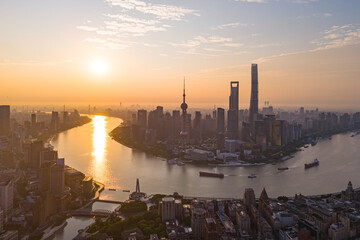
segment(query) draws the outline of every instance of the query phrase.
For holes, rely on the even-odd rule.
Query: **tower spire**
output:
[[[185,90],[185,78],[184,76],[183,85],[183,102],[185,102],[185,95],[186,97]]]

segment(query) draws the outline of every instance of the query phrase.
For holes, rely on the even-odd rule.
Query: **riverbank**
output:
[[[56,232],[62,229],[67,225],[67,221],[65,220],[62,224],[54,227],[55,226],[52,226],[44,230],[43,233],[44,233],[41,239],[42,240],[52,239],[50,238],[57,233]]]
[[[89,116],[80,116],[79,119],[71,123],[69,123],[65,125],[58,131],[54,133],[42,135],[39,138],[39,140],[41,140],[47,143],[50,143],[57,135],[61,133],[72,129],[78,127],[80,127],[91,122],[92,118],[87,117]]]
[[[297,152],[303,151],[303,149],[310,145],[314,146],[319,141],[323,139],[331,139],[333,135],[348,133],[357,129],[337,129],[337,130],[319,133],[319,132],[307,134],[298,140],[281,147],[270,147],[262,152],[249,157],[242,154],[239,155],[240,160],[228,163],[216,158],[212,161],[208,162],[209,166],[230,167],[236,167],[259,166],[266,164],[276,164],[293,158]],[[150,154],[156,157],[171,159],[177,157],[182,158],[182,154],[174,154],[168,149],[166,144],[161,144],[147,145],[140,141],[137,141],[131,137],[134,134],[131,126],[121,125],[113,129],[109,134],[110,137],[117,142],[127,147],[141,151],[147,154]],[[200,161],[194,161],[192,163],[197,163]]]
[[[141,151],[145,153],[153,155],[153,156],[163,158],[170,159],[175,157],[175,155],[170,153],[167,149],[158,146],[150,147],[146,145],[133,140],[125,136],[128,132],[129,131],[128,127],[122,126],[118,126],[109,133],[109,135],[112,139],[121,144],[127,147]]]

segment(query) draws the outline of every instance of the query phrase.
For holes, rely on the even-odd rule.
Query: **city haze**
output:
[[[185,75],[187,82],[187,100],[190,107],[227,106],[229,81],[240,81],[239,104],[241,108],[249,107],[250,91],[250,63],[259,63],[259,105],[266,101],[275,106],[295,106],[354,109],[360,102],[357,92],[359,88],[360,19],[358,12],[360,5],[357,1],[231,1],[214,0],[205,2],[181,1],[154,1],[150,2],[109,0],[105,1],[64,1],[58,2],[38,1],[30,3],[26,1],[1,1],[0,6],[0,26],[3,36],[0,40],[0,68],[1,78],[0,101],[9,104],[44,104],[71,104],[130,104],[177,106],[181,99],[182,80]]]

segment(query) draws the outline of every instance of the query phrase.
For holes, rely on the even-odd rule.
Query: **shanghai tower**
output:
[[[258,69],[257,64],[252,64],[251,69],[251,97],[250,101],[249,120],[250,124],[253,124],[256,119],[257,119],[258,109]]]

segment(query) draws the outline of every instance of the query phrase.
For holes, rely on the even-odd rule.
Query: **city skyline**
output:
[[[174,1],[170,3],[159,1],[108,1],[80,1],[75,4],[69,2],[51,3],[40,1],[31,4],[23,1],[3,1],[0,5],[0,27],[2,31],[0,65],[2,87],[0,91],[1,103],[20,104],[25,102],[34,104],[51,103],[102,103],[106,104],[127,103],[177,105],[181,97],[179,92],[184,74],[187,80],[188,102],[193,106],[226,106],[228,94],[227,85],[229,81],[239,81],[239,106],[247,108],[250,95],[250,73],[248,69],[251,63],[259,63],[259,108],[265,100],[276,106],[298,106],[354,109],[360,102],[356,90],[359,86],[359,30],[358,1],[320,1],[212,1],[207,4],[189,1]]]

